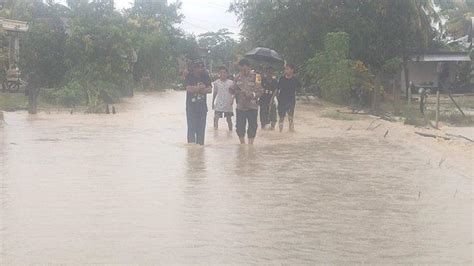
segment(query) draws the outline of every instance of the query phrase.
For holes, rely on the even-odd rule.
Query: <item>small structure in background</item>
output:
[[[0,25],[1,29],[5,31],[8,39],[8,69],[6,69],[6,80],[3,81],[3,88],[8,90],[12,92],[18,91],[20,86],[20,79],[21,73],[19,67],[19,60],[20,46],[19,42],[21,33],[27,32],[29,27],[27,22],[20,21],[0,18]]]
[[[474,16],[470,20],[466,20],[466,24],[463,31],[459,35],[457,39],[450,40],[447,44],[453,49],[460,50],[460,52],[434,52],[412,55],[408,64],[408,78],[410,83],[414,88],[436,89],[440,88],[443,93],[452,88],[454,92],[466,92],[473,91],[474,77],[474,68],[471,57],[473,45],[474,29]],[[409,90],[406,87],[404,70],[400,72],[401,90],[409,94]],[[469,64],[471,67],[471,71],[469,71]]]
[[[470,46],[471,53],[472,55],[472,48],[473,48],[472,44],[474,37],[474,17],[472,17],[471,20],[471,27],[469,36],[469,40],[471,43],[471,48]],[[471,84],[474,84],[474,65],[471,60]]]
[[[461,36],[448,42],[449,45],[454,45],[452,44],[459,45],[463,50],[468,50],[472,49],[473,44],[472,41],[474,33],[474,17],[471,17],[468,23],[466,23],[465,30],[464,34]]]
[[[438,88],[440,85],[440,76],[444,76],[447,83],[454,84],[456,80],[459,69],[459,63],[466,62],[471,62],[471,58],[468,52],[438,52],[436,53],[430,53],[414,55],[410,58],[408,65],[409,80],[415,87],[434,88]],[[400,77],[401,91],[407,91],[405,84],[405,71],[401,71]]]

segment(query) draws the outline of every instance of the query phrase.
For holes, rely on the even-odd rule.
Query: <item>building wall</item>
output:
[[[426,83],[433,82],[433,86],[438,86],[438,79],[437,66],[438,62],[408,62],[409,73],[409,77],[412,82],[417,86],[421,86],[421,84]],[[456,78],[457,66],[457,62],[449,62],[449,81],[454,82]],[[401,80],[401,89],[403,92],[406,91],[404,70],[402,71],[400,76]]]

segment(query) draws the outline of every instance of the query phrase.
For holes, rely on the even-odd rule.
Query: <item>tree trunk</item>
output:
[[[400,116],[400,80],[395,77],[394,79],[393,86],[393,99],[394,115],[398,116],[399,114]]]
[[[30,87],[29,89],[28,96],[28,113],[31,114],[36,114],[37,112],[37,98],[40,90],[34,87]]]
[[[439,124],[440,108],[440,89],[438,89],[436,93],[436,111],[435,122],[435,126],[438,130],[439,128]]]
[[[405,80],[404,79],[406,91],[406,98],[408,101],[409,93],[410,82],[409,73],[408,64],[408,60],[407,56],[404,56],[403,59],[403,68]]]
[[[372,106],[372,112],[376,114],[378,112],[379,106],[380,91],[381,85],[381,79],[382,81],[381,73],[376,73],[374,85],[373,95]]]

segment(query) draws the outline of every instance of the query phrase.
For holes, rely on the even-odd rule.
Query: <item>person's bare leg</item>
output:
[[[227,122],[229,130],[230,131],[234,130],[233,129],[233,124],[232,119],[231,117],[227,117]]]
[[[240,143],[240,144],[245,145],[246,144],[245,139],[244,137],[239,137]]]
[[[294,132],[295,131],[294,126],[294,118],[291,116],[289,116],[289,128],[290,132]]]
[[[256,139],[252,138],[250,139],[249,137],[249,145],[254,145],[254,140]]]
[[[284,123],[284,118],[282,119],[280,119],[279,124],[279,131],[282,132],[283,131]]]
[[[220,117],[216,116],[214,118],[214,129],[217,130],[218,130],[218,126],[219,118]]]

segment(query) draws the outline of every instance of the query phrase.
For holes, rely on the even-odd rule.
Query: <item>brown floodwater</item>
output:
[[[141,94],[119,106],[117,115],[94,114],[44,113],[34,116],[21,112],[5,114],[6,125],[0,126],[0,265],[13,265],[61,263],[66,264],[154,264],[158,263],[239,264],[389,263],[444,264],[449,263],[472,264],[472,173],[461,172],[430,160],[430,155],[414,146],[401,142],[371,137],[368,133],[352,131],[342,134],[328,134],[328,128],[319,127],[315,111],[310,106],[297,109],[297,133],[259,132],[255,147],[240,146],[235,135],[227,132],[222,120],[221,129],[216,132],[208,126],[206,148],[184,145],[186,134],[183,92],[170,92]]]

